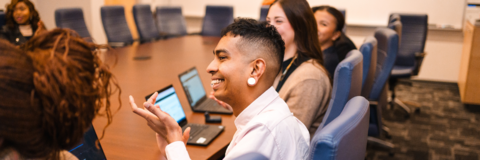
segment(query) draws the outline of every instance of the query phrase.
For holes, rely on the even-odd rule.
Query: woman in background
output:
[[[267,22],[276,27],[285,43],[285,53],[281,71],[275,81],[274,86],[282,99],[287,103],[291,111],[298,119],[302,121],[309,130],[312,136],[322,121],[327,108],[332,86],[327,72],[323,66],[324,61],[317,35],[317,27],[313,13],[307,1],[305,0],[276,0],[270,7],[267,17]]]
[[[329,6],[320,6],[312,8],[316,21],[318,28],[318,37],[323,54],[324,58],[324,65],[328,72],[333,78],[336,67],[346,57],[347,53],[356,48],[352,41],[345,35],[342,31],[345,25],[345,20],[344,16],[341,12],[334,8]]]
[[[14,46],[6,41],[0,39],[0,148],[0,159],[54,159],[78,159],[66,150],[79,143],[87,129],[91,126],[94,118],[100,114],[107,116],[107,127],[112,121],[109,97],[119,88],[107,66],[100,61],[97,50],[91,51],[98,46],[86,42],[77,35],[72,35],[72,31],[63,29],[56,29],[36,36],[19,48]]]
[[[40,19],[39,15],[35,8],[33,4],[30,0],[12,0],[10,4],[7,6],[6,17],[6,25],[2,29],[0,37],[7,40],[11,43],[16,45],[20,45],[24,43],[30,39],[34,36],[45,30],[45,26]]]

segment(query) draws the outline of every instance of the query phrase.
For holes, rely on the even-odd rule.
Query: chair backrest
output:
[[[134,19],[139,36],[140,41],[141,43],[154,41],[160,38],[160,33],[157,29],[153,16],[153,14],[151,10],[151,6],[147,4],[137,4],[133,6],[132,11]]]
[[[0,28],[4,26],[6,23],[6,18],[5,15],[6,17],[5,12],[1,11],[0,11]]]
[[[266,21],[266,18],[268,14],[269,8],[271,6],[267,5],[263,5],[261,8],[260,16],[259,21]]]
[[[207,6],[206,7],[206,12],[203,21],[202,30],[201,34],[204,36],[215,36],[220,37],[221,35],[221,30],[226,27],[230,24],[233,23],[234,18],[233,17],[233,7],[231,6],[213,6],[209,5]]]
[[[133,43],[133,39],[125,17],[125,11],[123,6],[102,6],[101,9],[101,16],[104,29],[107,36],[107,39],[109,43],[113,47],[117,47],[122,46],[129,45]]]
[[[341,113],[345,105],[352,97],[359,96],[361,92],[362,84],[362,77],[363,57],[359,50],[352,50],[347,54],[346,58],[337,65],[333,81],[333,86],[331,98],[329,102],[328,108],[322,122],[318,127],[317,132],[322,128],[327,125]]]
[[[398,37],[397,33],[393,30],[388,28],[380,28],[375,31],[375,37],[378,43],[377,48],[377,61],[374,81],[373,84],[370,95],[369,96],[369,100],[373,100],[375,101],[379,99],[383,88],[384,88],[385,84],[389,77],[390,73],[393,68],[395,60],[397,56],[398,50]]]
[[[157,6],[156,9],[156,20],[158,29],[161,33],[166,35],[170,37],[177,36],[182,36],[187,35],[186,21],[182,13],[182,8],[180,7],[175,7]]]
[[[390,14],[388,23],[390,23],[401,19],[400,15],[395,13],[391,14]]]
[[[396,20],[396,21],[391,22],[388,24],[388,28],[392,29],[392,30],[396,31],[397,34],[399,38],[399,48],[401,48],[401,44],[402,34],[403,26],[400,20]]]
[[[372,88],[375,76],[376,67],[377,61],[377,41],[374,36],[371,36],[367,37],[362,45],[359,49],[363,56],[363,69],[362,86],[362,90],[361,95],[368,99]]]
[[[357,96],[348,101],[348,102],[339,116],[321,130],[316,132],[312,139],[307,160],[322,159],[334,160],[336,159],[341,160],[348,159],[352,160],[356,159],[359,160],[365,158],[366,148],[367,144],[369,115],[369,102],[364,98],[360,96]]]
[[[395,63],[396,66],[413,66],[417,65],[415,59],[415,53],[424,53],[425,44],[428,30],[428,15],[424,14],[400,14],[396,13],[400,16],[401,25],[402,23],[401,43]]]
[[[87,38],[91,38],[91,36],[86,25],[84,17],[83,10],[80,8],[60,8],[62,9],[57,9],[55,12],[55,18],[56,26],[59,28],[67,28],[71,29],[75,31],[82,37]]]

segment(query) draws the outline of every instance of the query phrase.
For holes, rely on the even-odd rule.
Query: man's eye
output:
[[[226,57],[221,56],[217,57],[221,60],[226,59]]]
[[[276,23],[282,23],[282,21],[276,21]]]

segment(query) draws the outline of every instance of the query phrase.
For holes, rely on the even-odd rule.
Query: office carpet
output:
[[[412,115],[408,118],[404,117],[405,113],[397,107],[390,109],[384,109],[383,114],[384,122],[390,130],[391,139],[385,139],[396,146],[393,150],[394,156],[389,155],[388,150],[372,145],[367,146],[366,160],[381,160],[385,159],[402,160],[425,160],[429,159],[438,160],[480,160],[480,106],[469,105],[465,105],[460,102],[459,90],[457,84],[447,83],[402,80],[395,89],[397,97],[411,106],[416,106],[420,108],[420,112]]]

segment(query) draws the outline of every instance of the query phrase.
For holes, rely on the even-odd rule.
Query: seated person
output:
[[[271,5],[266,19],[269,24],[276,27],[285,43],[285,52],[281,71],[274,83],[274,86],[282,99],[287,103],[291,111],[298,119],[302,121],[309,130],[311,137],[315,133],[319,125],[320,125],[327,110],[332,87],[328,73],[323,66],[324,60],[317,36],[317,28],[312,10],[306,0],[277,0]]]
[[[237,130],[225,154],[225,159],[234,159],[251,152],[255,152],[263,155],[270,159],[305,159],[308,153],[310,139],[308,130],[290,111],[286,104],[272,86],[275,79],[280,70],[285,48],[284,43],[280,35],[273,26],[258,22],[252,19],[238,19],[222,31],[222,37],[214,51],[215,57],[206,70],[213,76],[211,84],[216,98],[228,104],[236,117],[235,124]],[[158,94],[156,93],[143,105],[147,110],[138,108],[130,95],[130,102],[133,112],[147,119],[149,125],[157,134],[157,142],[161,150],[165,150],[167,158],[171,160],[182,159],[189,159],[184,141],[188,140],[189,130],[188,128],[182,136],[182,130],[176,121],[166,113],[160,110],[159,106],[152,105]]]
[[[6,25],[2,29],[0,33],[0,38],[4,39],[15,45],[20,45],[24,43],[30,39],[34,36],[45,30],[45,26],[40,19],[39,15],[35,8],[33,4],[30,0],[12,0],[10,4],[7,6],[6,17]]]
[[[78,159],[66,150],[76,146],[83,138],[84,133],[90,127],[95,116],[99,115],[101,110],[106,116],[110,125],[113,116],[110,111],[109,98],[118,87],[107,67],[100,60],[96,53],[91,50],[96,45],[85,42],[80,36],[70,35],[71,31],[62,29],[56,29],[33,38],[20,49],[4,40],[0,40],[0,148],[0,159],[12,160],[23,159]],[[59,44],[55,44],[58,39]],[[68,45],[69,50],[65,50]]]
[[[324,57],[324,65],[330,74],[333,79],[336,66],[346,57],[347,53],[356,48],[354,44],[342,31],[345,24],[345,20],[344,16],[341,12],[334,8],[330,6],[320,6],[314,7],[312,9],[314,13],[318,28],[318,37]]]

